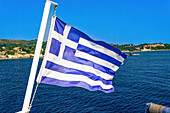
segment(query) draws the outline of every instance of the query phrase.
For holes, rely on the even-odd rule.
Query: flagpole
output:
[[[57,4],[48,0],[46,0],[45,6],[42,19],[40,28],[38,37],[36,47],[34,56],[33,60],[30,74],[29,78],[26,92],[24,101],[22,111],[19,111],[23,113],[29,112],[28,110],[31,97],[34,83],[37,70],[38,62],[39,62],[39,58],[41,50],[43,40],[45,32],[47,22],[50,9],[51,4],[53,5],[57,5]]]

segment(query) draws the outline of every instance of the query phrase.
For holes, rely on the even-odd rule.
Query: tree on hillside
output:
[[[13,50],[15,48],[12,46],[8,47],[5,48],[8,50]]]
[[[0,48],[0,51],[4,51],[4,49]]]
[[[164,45],[166,49],[170,49],[170,44],[166,44],[168,43],[164,44]]]
[[[8,51],[4,53],[6,54],[4,55],[14,55],[16,53],[12,51]]]

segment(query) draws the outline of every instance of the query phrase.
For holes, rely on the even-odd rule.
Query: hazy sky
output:
[[[132,43],[136,44],[145,43],[154,43],[159,42],[166,43],[170,43],[170,0],[52,0],[59,4],[57,8],[57,16],[62,20],[68,24],[80,30],[88,35],[93,39],[105,41],[111,43],[119,44]],[[45,0],[0,0],[0,38],[7,39],[21,39],[28,40],[37,39],[45,3]],[[50,16],[52,16],[53,7],[51,7],[51,11]]]

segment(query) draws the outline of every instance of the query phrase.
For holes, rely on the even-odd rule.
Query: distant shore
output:
[[[18,54],[14,55],[0,55],[0,60],[14,59],[22,59],[33,58],[34,56],[34,54],[27,54],[23,55]],[[40,53],[40,58],[43,58],[45,56],[41,54]]]
[[[9,56],[4,55],[0,55],[0,60],[14,59],[22,59],[33,58],[34,56],[34,54],[25,54],[23,55],[19,54],[15,54],[17,55],[7,55]],[[166,50],[168,49],[163,49],[161,50],[149,50],[152,51],[170,51],[170,49]],[[148,51],[121,51],[124,52],[150,52]],[[44,58],[44,55],[40,54],[40,58]]]
[[[140,51],[134,50],[136,51],[123,51],[123,50],[120,52],[143,52],[156,51],[170,51],[170,49],[161,49],[157,50],[150,50]]]

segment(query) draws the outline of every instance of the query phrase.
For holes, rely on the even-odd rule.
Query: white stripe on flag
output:
[[[111,63],[106,61],[106,60],[101,59],[91,55],[84,52],[83,52],[76,50],[75,56],[85,59],[92,61],[95,63],[99,64],[113,70],[113,71],[117,71],[119,67]]]
[[[113,78],[114,77],[108,74],[93,68],[94,67],[89,66],[76,63],[66,60],[62,59],[60,59],[56,56],[50,53],[48,55],[48,60],[52,62],[60,65],[64,67],[76,69],[81,71],[88,72],[95,74],[96,76],[100,76],[102,78],[106,80],[112,80]]]
[[[94,43],[85,39],[80,37],[79,42],[79,44],[81,44],[95,50],[107,55],[121,62],[125,61],[124,60],[124,58],[118,54],[104,47]]]
[[[60,42],[64,43],[66,45],[71,48],[76,49],[77,49],[78,43],[72,41],[68,39],[67,39],[62,42],[62,40],[63,36],[55,31],[53,31],[53,38],[54,38]]]
[[[60,49],[58,57],[62,59],[63,54],[65,49],[65,43],[67,39],[67,37],[71,28],[71,27],[72,26],[66,25],[64,30],[63,33],[63,37],[61,39],[61,43],[62,41],[60,48]]]
[[[103,89],[110,89],[114,87],[111,85],[106,85],[104,84],[100,81],[94,81],[83,75],[78,75],[70,74],[66,74],[54,71],[48,70],[49,69],[44,69],[44,73],[42,73],[42,76],[48,77],[60,80],[69,81],[81,81],[86,83],[90,85],[91,86],[96,86],[100,85]]]

